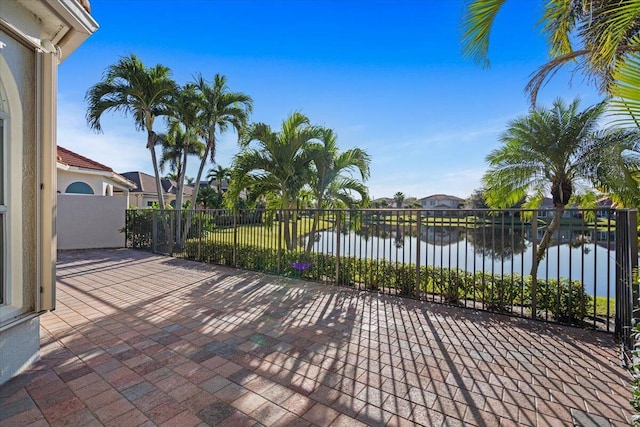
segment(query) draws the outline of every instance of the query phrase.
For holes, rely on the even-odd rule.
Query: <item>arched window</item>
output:
[[[70,194],[68,193],[79,194],[94,194],[94,192],[92,188],[87,184],[83,182],[73,182],[66,187],[65,193]]]

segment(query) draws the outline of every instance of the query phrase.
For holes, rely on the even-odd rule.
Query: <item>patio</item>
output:
[[[303,426],[411,425],[542,426],[569,425],[592,426],[627,425],[631,414],[629,376],[619,365],[619,351],[611,335],[445,306],[202,264],[130,250],[59,252],[56,311],[42,316],[41,361],[0,388],[0,426],[45,425],[150,425]]]

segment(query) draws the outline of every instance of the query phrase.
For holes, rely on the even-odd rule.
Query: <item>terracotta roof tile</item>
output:
[[[112,168],[73,152],[60,146],[57,146],[57,160],[58,162],[69,166],[102,171],[113,172]]]

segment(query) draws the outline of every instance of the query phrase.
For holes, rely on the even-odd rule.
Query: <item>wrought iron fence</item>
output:
[[[637,297],[626,298],[632,282],[629,271],[638,266],[636,211],[568,209],[563,213],[547,247],[537,252],[555,214],[552,210],[474,210],[452,209],[282,210],[255,209],[238,211],[214,210],[183,211],[180,219],[181,233],[175,233],[178,221],[175,211],[141,210],[127,211],[127,246],[207,262],[275,274],[280,274],[372,291],[574,325],[614,332],[623,327],[620,318],[632,315],[629,308],[637,306]],[[181,241],[176,241],[175,235],[182,235]]]

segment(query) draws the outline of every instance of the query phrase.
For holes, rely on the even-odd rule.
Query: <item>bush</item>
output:
[[[232,243],[221,243],[192,239],[186,241],[185,254],[187,258],[261,272],[287,275],[311,280],[335,283],[340,285],[362,287],[369,290],[394,290],[400,295],[416,297],[426,294],[440,296],[445,303],[458,304],[465,300],[481,301],[485,309],[497,312],[510,312],[514,306],[531,306],[531,276],[507,275],[501,276],[479,272],[473,273],[458,269],[429,266],[420,266],[420,284],[416,284],[416,266],[383,260],[352,258],[340,258],[340,267],[336,278],[336,258],[332,255],[291,251],[281,251],[279,266],[277,249],[242,245],[237,247],[234,261],[234,248]],[[581,283],[576,281],[550,279],[537,281],[537,306],[539,313],[549,312],[557,322],[574,323],[582,321],[593,307],[593,298],[586,294]]]
[[[537,285],[537,307],[539,312],[547,312],[552,314],[555,320],[564,323],[580,323],[593,308],[593,298],[584,292],[583,286],[580,281],[563,278],[558,281],[557,279],[542,280],[538,280]],[[531,284],[529,284],[528,294],[531,295]]]

